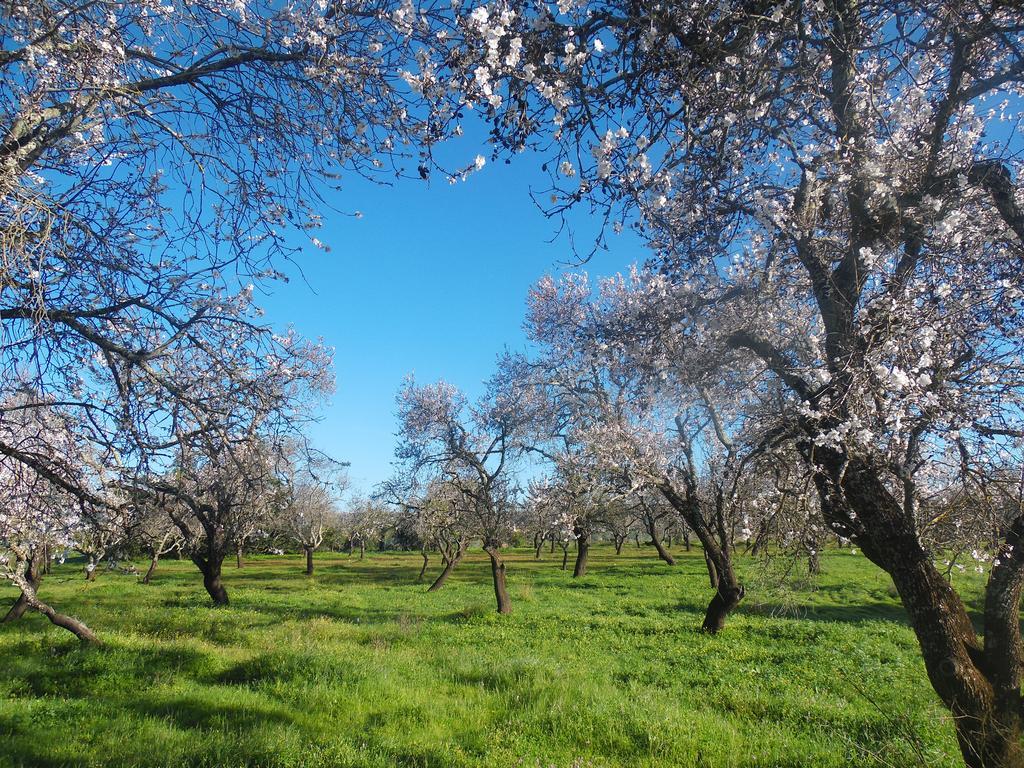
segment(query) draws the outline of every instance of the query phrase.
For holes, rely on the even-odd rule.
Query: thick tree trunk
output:
[[[497,605],[497,612],[500,614],[507,614],[511,612],[511,604],[506,585],[506,572],[504,563],[497,548],[491,547],[485,549],[489,556],[491,561],[492,573],[493,582]]]
[[[826,519],[837,533],[852,539],[870,560],[890,574],[916,634],[931,684],[951,713],[964,761],[969,768],[1024,768],[1024,704],[1021,697],[1022,669],[1019,612],[1022,575],[1024,571],[1024,515],[1011,526],[1000,564],[993,568],[986,591],[985,644],[982,648],[962,600],[935,567],[906,518],[899,502],[892,496],[874,467],[859,459],[820,452],[816,481]]]
[[[151,561],[146,573],[142,580],[142,584],[150,584],[153,574],[157,568],[159,556],[155,553],[151,556]]]
[[[309,576],[313,575],[314,571],[314,557],[313,559],[314,548],[308,546],[304,548],[306,559],[306,566],[305,573]]]
[[[7,614],[3,617],[3,623],[14,621],[22,617],[31,606],[26,592],[22,591],[11,607]],[[25,569],[24,577],[33,591],[37,590],[42,580],[42,575],[38,566],[39,554],[29,559]]]
[[[587,568],[590,545],[589,543],[590,533],[577,528],[577,554],[573,574],[573,578],[577,578],[585,576]]]
[[[202,572],[204,586],[216,607],[229,605],[228,593],[221,579],[223,560],[226,553],[212,551],[208,551],[206,559],[194,554],[192,560]]]
[[[435,592],[441,589],[447,581],[452,572],[462,559],[465,551],[465,544],[460,542],[458,548],[454,554],[445,565],[442,571],[436,579],[427,590],[429,592]]]

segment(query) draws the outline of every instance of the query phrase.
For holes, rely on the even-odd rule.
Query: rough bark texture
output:
[[[3,619],[3,623],[14,621],[22,617],[30,607],[29,600],[25,592],[23,590]],[[39,557],[38,554],[29,559],[25,569],[25,579],[31,587],[33,591],[37,590],[42,580],[42,575],[38,566]]]
[[[915,632],[932,686],[954,717],[954,723],[964,760],[968,768],[1021,768],[1024,764],[1024,705],[1021,698],[1021,653],[1019,610],[1024,556],[1017,545],[1024,530],[1024,517],[1017,519],[1006,541],[1010,549],[1005,561],[993,568],[986,593],[985,644],[983,649],[962,601],[935,566],[906,519],[896,498],[892,496],[874,468],[859,460],[835,456],[816,477],[826,518],[837,532],[849,534],[870,560],[890,574]]]
[[[204,586],[215,606],[227,606],[229,602],[227,591],[222,581],[221,576],[224,555],[211,549],[207,557],[193,556],[193,561],[202,573]]]
[[[490,557],[494,590],[497,604],[497,612],[500,614],[507,614],[511,612],[511,604],[506,585],[506,572],[505,565],[500,556],[499,550],[494,547],[488,547],[484,549]]]
[[[577,554],[573,574],[574,579],[586,575],[588,561],[588,557],[590,546],[590,533],[578,527],[576,529]]]

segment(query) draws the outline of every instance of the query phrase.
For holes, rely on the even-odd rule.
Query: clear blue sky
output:
[[[496,161],[453,187],[440,178],[427,183],[407,181],[386,188],[356,179],[327,200],[339,210],[362,211],[362,218],[325,214],[326,224],[317,236],[332,248],[328,254],[308,246],[298,261],[309,285],[296,278],[261,302],[274,326],[293,325],[304,337],[320,337],[335,349],[336,395],[311,432],[315,444],[338,459],[351,462],[350,474],[356,487],[367,490],[390,475],[396,429],[394,397],[404,375],[412,371],[422,383],[444,377],[474,397],[492,372],[496,356],[505,346],[516,350],[525,344],[522,326],[527,291],[544,273],[556,273],[573,258],[567,236],[551,242],[558,224],[544,217],[529,197],[530,186],[542,191],[548,185],[537,158],[522,154],[509,165]],[[626,234],[611,237],[612,251],[598,254],[585,268],[593,274],[615,272],[644,255],[635,237]],[[460,153],[467,163],[483,148],[466,143]]]

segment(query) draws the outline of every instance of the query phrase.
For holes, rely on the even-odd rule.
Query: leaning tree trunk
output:
[[[485,550],[490,557],[494,590],[497,604],[497,612],[500,614],[507,614],[511,612],[511,604],[507,589],[505,564],[500,556],[500,551],[495,547],[485,547]]]
[[[424,579],[429,562],[429,557],[426,545],[421,548],[421,554],[423,561],[422,566],[417,578],[417,583],[421,583]]]
[[[723,629],[728,616],[738,605],[744,595],[744,589],[737,579],[732,566],[731,559],[724,549],[714,546],[708,561],[717,576],[716,591],[707,609],[702,626],[702,631],[712,634],[716,634]]]
[[[815,477],[826,519],[837,533],[847,534],[873,563],[889,573],[911,621],[932,687],[950,711],[962,754],[968,768],[1024,768],[1024,704],[1021,697],[1022,657],[1019,610],[1024,566],[1024,516],[1018,517],[1010,527],[999,563],[993,567],[986,590],[984,621],[985,641],[982,647],[962,600],[933,564],[895,497],[890,493],[875,468],[864,461],[831,452],[820,452],[816,458],[822,462]]]
[[[221,577],[224,553],[213,551],[212,549],[207,552],[207,557],[193,556],[193,561],[202,573],[204,586],[215,606],[221,607],[229,604],[228,594]]]
[[[464,542],[460,541],[456,551],[452,557],[447,562],[439,575],[427,590],[429,592],[435,592],[441,589],[447,581],[452,572],[462,559],[465,552],[466,547]]]
[[[590,546],[590,533],[578,527],[575,530],[577,546],[577,554],[573,574],[573,578],[577,578],[585,576],[587,570],[588,558]]]
[[[615,536],[613,540],[614,542],[615,553],[617,556],[621,555],[622,548],[625,541],[626,537]]]
[[[42,580],[42,575],[38,563],[41,556],[37,553],[28,559],[24,572],[24,577],[34,593],[37,590]],[[23,590],[3,619],[3,623],[14,621],[22,617],[31,606],[26,592]]]
[[[159,556],[155,550],[151,557],[151,561],[146,573],[142,579],[142,583],[147,585],[150,584],[153,574],[157,568]]]
[[[84,644],[98,645],[102,643],[92,630],[79,620],[61,613],[39,599],[32,583],[26,578],[26,574],[18,569],[13,579],[15,584],[22,590],[29,607],[43,614],[55,625],[67,630],[72,633]]]
[[[535,534],[535,560],[540,560],[541,558],[545,537],[539,534]]]
[[[568,554],[569,546],[567,542],[560,543],[563,552],[563,556],[561,566],[561,570],[563,571],[567,570],[567,566]]]
[[[309,576],[313,575],[314,571],[314,557],[313,559],[314,548],[310,546],[305,546],[304,548],[306,559],[306,565],[305,574]]]
[[[739,583],[732,566],[732,560],[725,533],[719,517],[718,536],[714,533],[703,517],[694,489],[688,488],[684,498],[671,483],[667,481],[658,486],[661,493],[683,518],[703,546],[710,581],[715,592],[708,606],[701,630],[715,635],[723,629],[728,616],[738,605],[744,596],[744,587]]]
[[[660,559],[672,567],[677,564],[672,555],[666,550],[662,543],[655,523],[651,520],[647,525],[648,532],[651,537],[651,542],[656,549]]]

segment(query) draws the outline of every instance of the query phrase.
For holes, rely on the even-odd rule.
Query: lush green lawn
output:
[[[335,555],[319,555],[317,576],[304,577],[300,557],[255,558],[243,570],[226,569],[231,608],[210,608],[197,571],[188,562],[165,562],[149,587],[130,576],[106,573],[90,585],[68,565],[45,580],[40,596],[88,623],[106,642],[102,648],[80,649],[73,637],[36,615],[0,628],[0,765],[7,766],[621,766],[955,766],[958,755],[949,719],[928,686],[916,646],[887,578],[858,555],[835,551],[823,558],[824,574],[794,592],[771,589],[760,564],[743,560],[749,595],[722,635],[712,638],[697,632],[709,592],[700,554],[684,557],[674,569],[629,544],[620,558],[605,546],[596,549],[588,576],[574,583],[554,554],[535,564],[531,553],[517,552],[508,558],[513,615],[494,615],[488,565],[478,554],[463,564],[443,590],[432,595],[415,583],[419,554],[368,554],[364,561]],[[5,586],[0,599],[13,599],[14,591]]]

